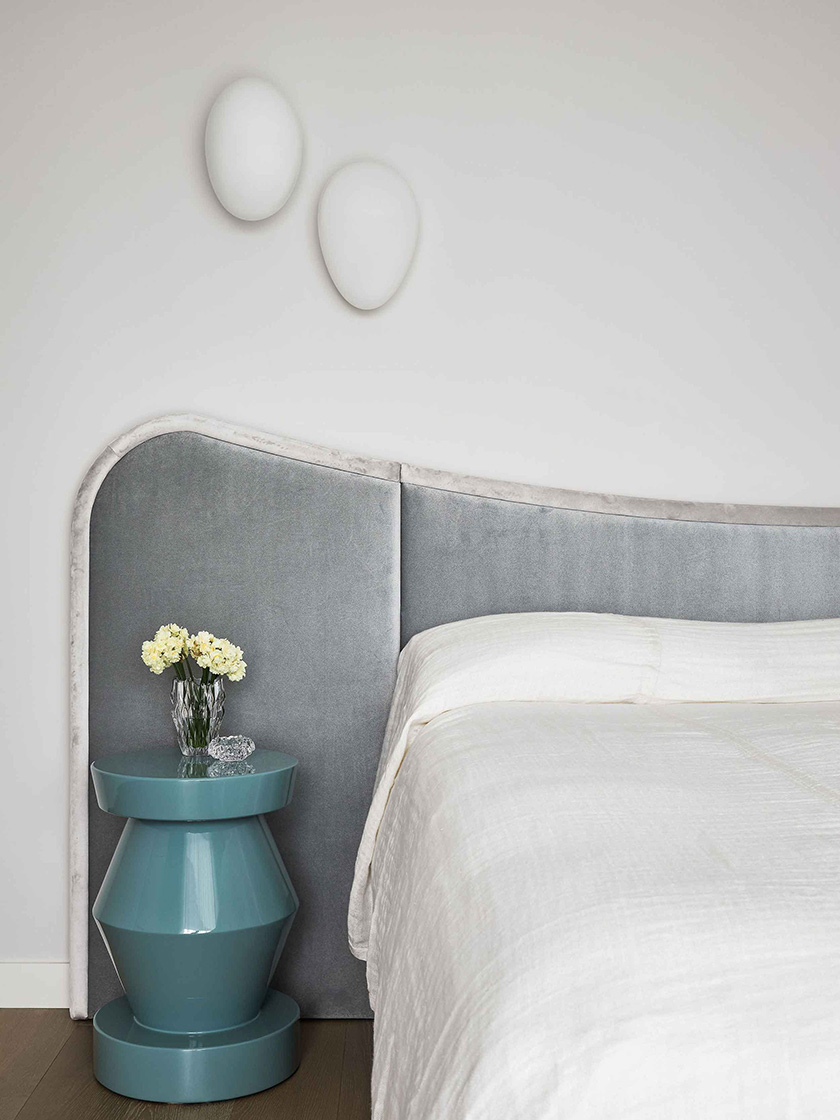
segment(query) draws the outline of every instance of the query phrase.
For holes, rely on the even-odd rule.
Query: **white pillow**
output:
[[[548,700],[568,702],[796,702],[840,700],[840,619],[771,623],[725,623],[584,613],[534,613],[487,616],[443,625],[414,636],[400,655],[398,693],[403,692],[411,707],[440,711],[471,703],[508,700]]]

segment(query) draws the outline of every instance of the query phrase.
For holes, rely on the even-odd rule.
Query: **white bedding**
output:
[[[687,624],[612,625],[579,616],[510,616],[500,629],[484,619],[419,635],[404,655],[366,835],[360,850],[350,923],[353,951],[366,956],[375,1021],[374,1118],[388,1120],[836,1120],[840,1109],[840,703],[840,677],[835,622],[737,628],[729,642],[721,629],[683,646]],[[713,665],[715,642],[737,653],[723,676]],[[560,669],[571,632],[577,670]],[[604,643],[616,639],[623,652],[617,663]],[[596,704],[581,693],[601,690]],[[737,699],[789,702],[733,703]]]

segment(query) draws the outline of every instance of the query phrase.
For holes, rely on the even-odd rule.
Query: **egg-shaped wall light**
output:
[[[369,310],[380,307],[392,297],[404,279],[414,256],[419,232],[419,210],[414,194],[405,179],[390,166],[371,160],[348,163],[334,173],[323,190],[318,207],[318,234],[325,264],[338,291],[347,302],[360,309]]]
[[[205,158],[211,185],[223,207],[237,218],[248,221],[259,221],[275,213],[286,203],[297,181],[302,161],[302,137],[300,125],[292,108],[281,92],[271,82],[255,77],[243,77],[232,82],[218,95],[209,112],[205,132]]]

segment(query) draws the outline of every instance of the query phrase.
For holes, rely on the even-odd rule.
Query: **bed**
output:
[[[417,636],[404,651],[374,799],[359,854],[350,918],[351,945],[366,960],[375,1020],[373,1116],[406,1120],[736,1118],[740,1120],[821,1120],[836,1116],[840,1082],[840,622],[764,625],[703,624],[597,615],[513,615],[445,625]]]
[[[71,1014],[86,1018],[121,990],[89,912],[119,837],[120,822],[97,809],[88,784],[90,760],[172,739],[166,699],[137,656],[138,644],[166,618],[236,636],[248,655],[248,677],[229,693],[225,727],[300,758],[295,802],[269,821],[302,903],[274,982],[310,1017],[365,1017],[376,1011],[376,1107],[383,1118],[493,1115],[481,1086],[494,1084],[510,1115],[596,1116],[598,1080],[627,1081],[627,1108],[654,1058],[654,1039],[671,1033],[670,1008],[652,1012],[644,1035],[633,1017],[650,990],[642,984],[634,1006],[626,979],[680,942],[695,968],[750,944],[747,934],[780,936],[755,946],[755,955],[776,953],[784,929],[804,958],[780,966],[790,1030],[773,1037],[807,1040],[807,1062],[818,1063],[832,1042],[830,949],[812,939],[836,917],[817,871],[836,866],[832,813],[834,691],[803,699],[775,675],[763,701],[725,693],[735,668],[717,646],[716,703],[691,693],[691,670],[678,696],[653,696],[649,645],[665,621],[821,625],[840,616],[840,510],[721,505],[600,495],[486,480],[341,452],[201,417],[172,415],[140,425],[109,443],[81,484],[73,515],[71,573]],[[538,658],[506,664],[504,682],[518,681],[528,695],[470,695],[431,716],[394,774],[393,716],[397,667],[430,631],[484,617],[549,616],[646,619],[643,678],[628,680],[626,692],[534,695],[527,690]],[[539,892],[522,851],[546,843],[555,863],[574,864],[566,887],[576,930],[560,958],[583,1050],[557,1090],[557,1051],[538,1039],[541,1019],[527,991],[518,1012],[500,985],[478,985],[461,971],[463,1005],[444,1023],[434,992],[452,985],[447,953],[478,959],[517,928],[529,945],[525,923]],[[772,863],[791,885],[799,873],[778,858],[757,817],[736,843],[725,831],[738,789],[721,775],[762,787],[770,806],[799,806],[803,905],[786,914],[772,909]],[[743,931],[736,907],[693,916],[695,938],[663,928],[654,904],[641,906],[653,925],[647,930],[633,902],[715,893],[731,865],[761,856],[766,862],[743,880],[767,902],[767,928]],[[516,789],[589,790],[553,817],[487,796],[500,817],[518,824],[483,829],[498,849],[482,856],[457,829],[483,807],[469,792],[503,770],[514,802]],[[426,887],[448,891],[446,871],[473,858],[484,870],[452,876],[452,906],[482,916],[469,943],[442,944],[446,924],[408,931],[405,917]],[[677,832],[673,801],[695,822],[711,809],[713,827],[662,867],[620,862],[654,844],[656,812]],[[613,988],[594,966],[612,951],[596,942],[598,929],[621,928],[630,956],[608,964],[624,982]],[[756,988],[756,1074],[768,1067],[769,996]],[[609,1063],[592,1049],[612,1010],[626,1016],[627,1034],[609,1038]],[[674,1002],[705,999],[688,965],[673,974]],[[706,792],[677,746],[691,741],[709,758]],[[722,1026],[703,1021],[710,1082],[727,1085],[711,1037]],[[451,853],[434,874],[415,859],[442,837]],[[822,1004],[807,988],[806,957],[825,963]],[[575,825],[588,837],[600,832],[603,863],[595,866],[592,843],[570,853]],[[502,1094],[486,1065],[501,1066],[505,1048],[507,1094],[518,1093],[519,1107]],[[821,1006],[827,1014],[813,1041],[796,1027]],[[820,1116],[821,1102],[793,1101],[781,1115]],[[463,1083],[453,1086],[446,1058],[458,1054]],[[492,893],[516,864],[512,885],[499,904]],[[745,1020],[733,1025],[742,1055],[750,1034]],[[544,901],[556,905],[557,880],[549,875]],[[652,754],[641,743],[651,738],[673,744]],[[819,1093],[834,1066],[809,1079]],[[775,1077],[799,1055],[780,1054]],[[740,721],[734,731],[719,723],[724,711]],[[417,851],[405,847],[413,831],[425,839]],[[536,963],[529,983],[539,988],[545,973]],[[422,936],[433,956],[409,950]],[[350,947],[346,916],[354,875]],[[600,893],[587,902],[585,882],[598,883]],[[617,887],[630,881],[640,893],[626,896]],[[610,682],[624,661],[610,657]],[[470,772],[468,743],[481,764]],[[758,740],[775,742],[773,759]]]

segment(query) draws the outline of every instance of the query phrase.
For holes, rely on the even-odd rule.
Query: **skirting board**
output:
[[[0,1008],[67,1008],[69,1004],[69,962],[19,962],[0,962]]]

